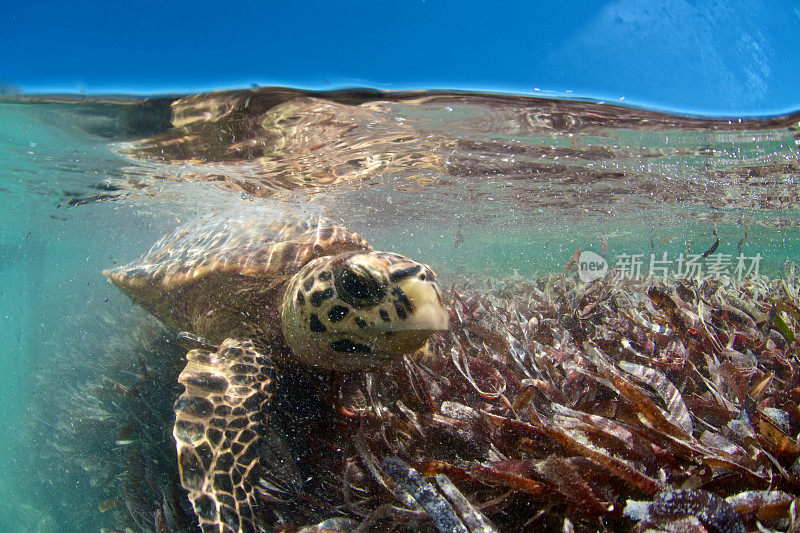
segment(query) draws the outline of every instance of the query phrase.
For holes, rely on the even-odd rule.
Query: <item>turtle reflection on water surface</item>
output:
[[[212,215],[179,228],[162,238],[138,262],[103,272],[116,286],[170,327],[204,338],[187,356],[187,364],[177,380],[187,388],[175,403],[176,420],[173,432],[177,447],[181,485],[187,490],[203,531],[221,532],[259,531],[255,486],[259,478],[259,442],[266,429],[268,405],[274,391],[274,365],[297,363],[328,370],[355,371],[382,367],[421,347],[432,333],[448,329],[448,317],[433,271],[427,266],[397,254],[375,251],[361,236],[322,217],[277,211],[261,206],[251,206]]]

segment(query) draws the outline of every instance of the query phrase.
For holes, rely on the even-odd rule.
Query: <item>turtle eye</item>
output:
[[[339,267],[334,275],[336,288],[340,298],[354,307],[361,308],[377,304],[383,299],[384,291],[373,278],[366,273],[345,264]]]

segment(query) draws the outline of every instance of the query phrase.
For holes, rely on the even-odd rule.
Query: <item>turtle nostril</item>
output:
[[[424,281],[428,280],[429,281],[435,282],[436,278],[435,274],[428,268],[426,267],[421,271],[419,276],[417,277],[421,280]]]

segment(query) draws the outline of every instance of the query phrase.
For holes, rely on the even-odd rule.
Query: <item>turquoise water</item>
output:
[[[97,505],[121,495],[119,478],[129,439],[122,431],[130,417],[144,416],[97,389],[109,378],[140,387],[149,427],[132,438],[165,450],[150,469],[169,485],[172,384],[157,383],[159,360],[165,376],[181,352],[169,346],[169,334],[104,280],[102,269],[134,260],[162,235],[182,222],[215,209],[252,202],[310,204],[365,236],[375,248],[399,252],[424,261],[438,270],[445,286],[465,277],[517,278],[563,270],[577,248],[603,253],[612,265],[624,254],[676,258],[681,254],[702,254],[720,242],[711,255],[762,256],[760,274],[780,276],[787,261],[800,259],[800,170],[797,115],[765,120],[703,120],[586,102],[564,102],[480,95],[388,95],[366,92],[308,95],[285,90],[266,90],[182,99],[7,99],[0,102],[0,337],[3,371],[0,378],[0,531],[91,531],[115,525],[124,505],[101,513]],[[145,359],[149,372],[141,373],[139,359]]]

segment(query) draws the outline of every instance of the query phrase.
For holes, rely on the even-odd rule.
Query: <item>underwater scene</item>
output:
[[[800,531],[800,132],[800,114],[760,118],[710,118],[670,114],[597,101],[454,92],[305,91],[283,88],[253,89],[166,97],[3,96],[0,100],[0,340],[0,531],[51,532],[429,531],[434,532],[576,531]]]

